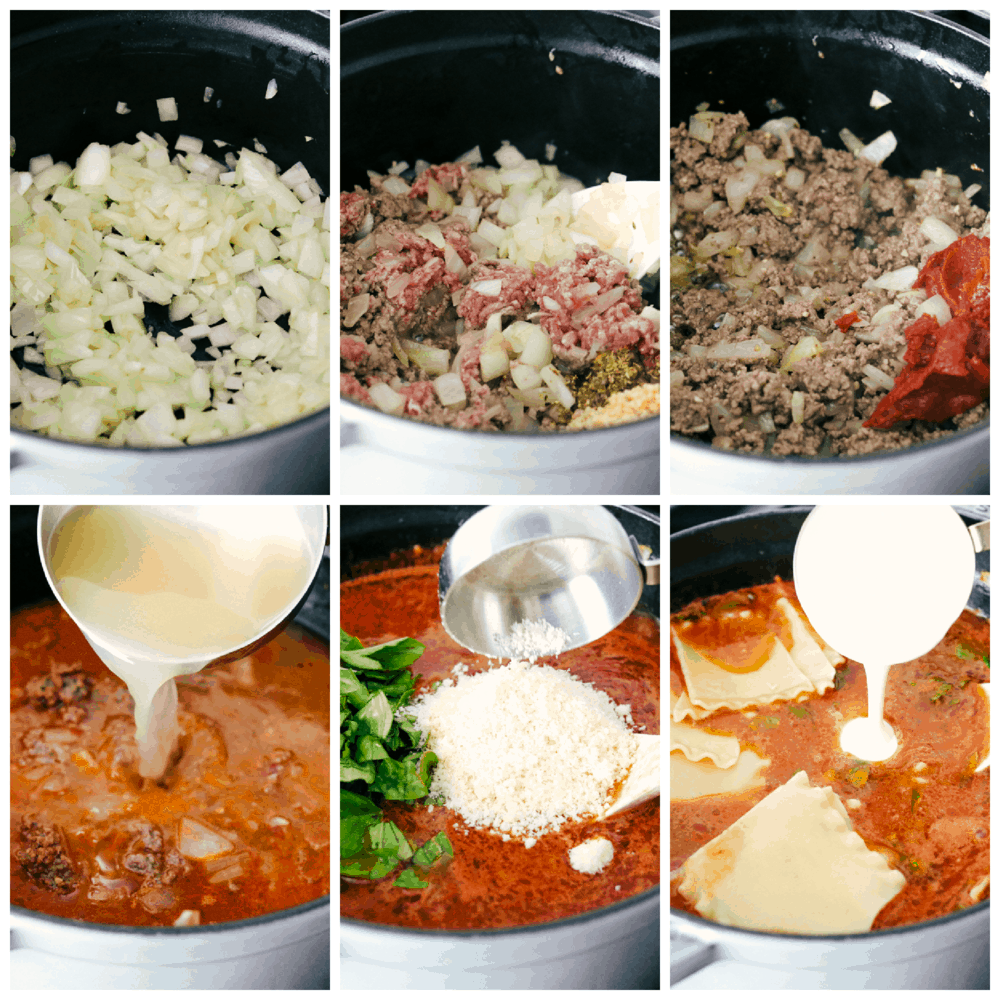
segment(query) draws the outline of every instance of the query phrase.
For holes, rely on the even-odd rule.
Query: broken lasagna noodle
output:
[[[735,927],[799,934],[853,933],[917,922],[970,906],[989,895],[989,771],[974,772],[988,748],[988,703],[979,686],[988,681],[989,623],[966,610],[935,649],[912,663],[893,666],[887,685],[885,715],[900,737],[900,750],[880,764],[860,761],[839,750],[839,730],[848,719],[868,714],[863,667],[828,649],[806,620],[790,583],[777,582],[696,601],[671,616],[671,905]]]

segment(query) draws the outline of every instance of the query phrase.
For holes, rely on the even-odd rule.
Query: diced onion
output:
[[[180,819],[178,846],[179,853],[189,859],[204,860],[231,853],[234,846],[229,839],[190,817],[185,816]]]
[[[343,323],[344,327],[349,328],[353,327],[362,316],[367,312],[370,302],[370,297],[369,293],[362,293],[351,298],[348,303]]]
[[[501,348],[483,349],[480,354],[480,365],[483,382],[488,382],[508,372],[510,368],[510,362],[508,354]]]
[[[865,283],[865,287],[875,287],[890,291],[903,291],[911,288],[918,277],[918,268],[913,265],[907,265],[884,274],[877,278]]]
[[[873,382],[883,389],[891,390],[894,386],[896,380],[871,364],[864,364],[861,369],[864,374],[870,377]]]
[[[933,216],[927,216],[920,225],[919,232],[930,241],[930,245],[924,249],[936,252],[947,247],[952,243],[959,239],[959,234],[951,227],[943,221]]]
[[[780,370],[785,373],[790,372],[793,365],[800,361],[817,356],[823,352],[823,346],[816,336],[807,335],[801,338],[797,343],[786,350],[781,361]]]
[[[805,400],[805,394],[801,391],[793,391],[791,397],[791,415],[793,423],[798,424],[804,423]]]
[[[706,260],[716,254],[723,252],[736,244],[738,236],[735,230],[725,230],[712,233],[703,238],[694,248],[693,255],[697,260]]]
[[[897,145],[897,140],[891,130],[884,133],[856,153],[857,157],[871,162],[879,167],[895,149]]]
[[[751,338],[743,341],[733,343],[723,342],[712,345],[708,350],[705,356],[708,360],[768,361],[774,358],[774,350],[761,338]]]
[[[952,312],[946,300],[939,294],[930,297],[921,304],[917,310],[916,315],[917,318],[925,314],[932,315],[937,321],[939,325],[943,325],[949,322],[952,318]]]
[[[368,388],[368,394],[377,407],[384,413],[394,416],[398,416],[402,414],[406,401],[405,397],[397,393],[385,383],[378,382]]]
[[[400,339],[399,343],[409,360],[430,375],[435,376],[441,375],[448,371],[451,359],[450,353],[447,349],[435,347],[406,339]]]
[[[457,373],[450,372],[442,375],[433,380],[435,391],[442,405],[457,408],[465,407],[466,399],[466,391],[461,378]]]
[[[175,121],[179,119],[178,110],[176,102],[173,97],[170,97],[156,100],[158,113],[160,121]]]
[[[265,100],[270,100],[278,93],[278,87],[275,79],[272,78],[267,85],[265,95]]]
[[[727,178],[725,185],[725,195],[730,208],[733,213],[738,213],[742,211],[748,198],[760,179],[760,173],[749,167]]]

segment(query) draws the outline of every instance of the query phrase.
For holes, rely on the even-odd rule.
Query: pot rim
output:
[[[746,935],[751,941],[755,938],[782,939],[822,943],[831,943],[897,936],[910,933],[920,933],[927,929],[989,910],[988,898],[969,907],[933,919],[895,927],[875,929],[866,932],[832,935],[811,935],[757,930],[721,924],[677,908],[670,907],[670,923],[690,924],[704,937],[729,934]],[[735,514],[671,533],[670,539],[687,539],[706,529],[716,525],[754,519],[773,514],[810,512],[815,505],[776,505],[772,508]],[[958,504],[952,506],[960,516],[976,519],[968,505]]]
[[[647,417],[637,421],[605,427],[570,432],[565,431],[526,433],[522,432],[490,431],[477,428],[465,429],[424,423],[386,414],[375,408],[365,406],[346,397],[340,398],[342,424],[359,423],[369,420],[380,422],[388,430],[402,425],[408,428],[426,428],[425,434],[434,431],[443,431],[463,440],[473,436],[494,442],[508,440],[519,443],[555,440],[566,437],[578,438],[611,432],[622,432],[631,428],[646,427],[659,435],[660,415]]]
[[[857,468],[875,463],[883,465],[887,463],[897,464],[913,455],[930,452],[933,448],[937,454],[957,442],[989,437],[990,421],[989,417],[977,424],[958,431],[948,438],[924,442],[901,449],[880,451],[858,456],[776,456],[737,452],[723,452],[701,441],[671,432],[669,448],[674,451],[720,456],[750,465],[755,463],[762,467],[778,465],[795,465],[812,469],[830,469]]]
[[[627,899],[581,914],[543,923],[505,928],[448,929],[414,928],[365,921],[341,916],[340,923],[342,927],[380,933],[387,933],[401,937],[408,935],[428,939],[463,940],[487,938],[506,938],[532,935],[566,928],[605,919],[648,904],[655,900],[660,894],[660,886],[657,885]]]
[[[292,918],[318,909],[330,907],[331,899],[329,894],[293,907],[240,920],[184,927],[164,926],[136,926],[100,923],[51,915],[12,904],[10,908],[12,929],[16,930],[18,924],[35,920],[68,930],[75,928],[99,932],[133,934],[140,936],[177,935],[189,935],[201,933],[216,933],[250,928]]]
[[[285,423],[251,434],[238,435],[211,441],[167,447],[150,446],[146,447],[118,446],[107,443],[79,441],[40,434],[17,427],[11,427],[10,431],[13,437],[12,444],[23,444],[26,450],[31,450],[31,443],[44,442],[43,446],[50,445],[64,451],[68,448],[88,450],[92,452],[131,456],[151,454],[161,455],[174,454],[182,456],[193,450],[205,450],[251,443],[268,436],[272,439],[297,434],[302,428],[329,426],[331,407],[328,406]]]
[[[341,32],[379,21],[397,18],[403,16],[426,13],[426,11],[398,10],[387,10],[373,13],[341,24],[340,28]],[[659,31],[661,26],[658,22],[632,11],[620,10],[594,10],[587,13],[610,16],[623,20],[631,21]]]

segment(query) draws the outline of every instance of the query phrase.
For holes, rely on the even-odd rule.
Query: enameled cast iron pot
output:
[[[327,12],[208,12],[190,11],[18,12],[12,13],[11,132],[18,146],[11,166],[26,171],[30,157],[46,153],[73,165],[88,143],[134,141],[137,131],[160,132],[172,145],[180,133],[202,138],[214,156],[216,138],[231,143],[221,153],[262,142],[271,158],[285,170],[300,159],[330,197],[329,130],[330,28]],[[329,409],[253,436],[178,448],[117,448],[59,440],[19,430],[12,430],[12,494],[329,494]],[[164,309],[151,304],[146,307],[147,327],[177,334]],[[160,123],[155,100],[170,95],[178,102],[179,121]],[[276,79],[279,93],[270,101],[263,100],[269,79]],[[117,115],[117,102],[126,102],[132,113]],[[206,86],[215,89],[210,102],[203,101]]]
[[[328,896],[276,913],[226,924],[173,928],[109,926],[42,914],[17,906],[11,906],[11,988],[16,989],[126,989],[329,989],[330,900]],[[11,562],[18,567],[17,580],[11,590],[11,610],[56,600],[49,587],[38,554],[36,535],[38,506],[15,505],[11,507]],[[329,557],[324,555],[317,579],[294,621],[329,641]]]
[[[367,169],[385,171],[394,160],[446,162],[479,145],[487,164],[505,139],[529,156],[544,161],[546,143],[555,143],[558,168],[593,186],[614,170],[636,180],[659,180],[659,26],[621,11],[389,12],[355,21],[341,28],[341,191],[367,185]],[[658,495],[659,419],[655,417],[624,427],[547,435],[502,434],[441,428],[394,417],[344,399],[340,405],[343,493],[533,493]],[[383,476],[365,458],[375,452],[392,472]]]
[[[745,112],[753,128],[778,115],[791,115],[830,148],[843,149],[838,133],[845,126],[868,142],[890,128],[899,144],[884,166],[892,173],[910,178],[939,166],[961,178],[964,185],[982,184],[973,203],[989,209],[990,175],[989,152],[990,94],[983,77],[990,67],[989,20],[970,16],[971,27],[960,26],[933,13],[906,11],[777,11],[716,13],[692,11],[671,14],[671,126],[686,122],[703,100],[717,110]],[[693,439],[670,435],[671,492],[704,495],[893,493],[904,494],[989,494],[989,432],[988,423],[964,430],[946,440],[858,458],[766,457],[725,452]],[[890,97],[893,103],[877,111],[868,105],[874,88]],[[778,99],[785,109],[775,114],[765,104]]]
[[[964,910],[916,925],[858,934],[814,936],[760,932],[721,925],[676,909],[671,909],[671,985],[683,989],[988,989],[989,980],[989,900]],[[680,531],[671,536],[671,611],[679,610],[693,599],[752,585],[771,582],[776,574],[791,580],[795,540],[810,507],[788,507],[737,515]],[[968,607],[989,614],[989,584],[977,579]],[[988,508],[957,507],[967,525],[988,519]],[[977,571],[989,571],[989,552],[976,554]]]
[[[342,918],[340,922],[341,989],[521,989],[590,989],[659,988],[659,920],[660,894],[657,888],[593,913],[519,930],[435,931],[398,928]],[[382,557],[417,544],[427,546],[448,540],[466,519],[482,508],[475,506],[341,507],[341,571],[343,579],[358,562]],[[659,517],[637,508],[609,507],[628,532],[660,554]],[[645,586],[641,604],[659,614],[659,587]]]

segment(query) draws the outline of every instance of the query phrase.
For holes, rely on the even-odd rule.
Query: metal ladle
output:
[[[507,655],[503,641],[517,622],[543,620],[571,636],[565,650],[580,647],[604,635],[623,621],[639,603],[644,583],[659,583],[659,558],[643,552],[610,511],[599,505],[557,506],[490,506],[476,513],[460,527],[449,542],[441,559],[439,578],[441,620],[450,637],[469,650],[491,656]],[[636,508],[627,508],[633,513],[653,520],[652,516]]]

